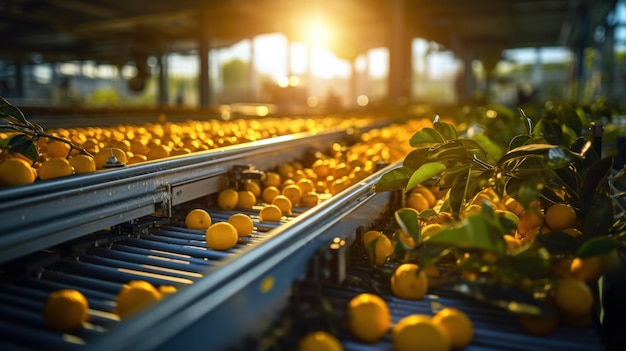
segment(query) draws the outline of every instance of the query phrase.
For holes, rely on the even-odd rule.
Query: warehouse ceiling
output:
[[[296,41],[305,38],[305,25],[316,18],[333,28],[333,43],[328,45],[339,57],[352,58],[370,48],[389,46],[392,34],[397,35],[399,27],[407,38],[418,37],[436,41],[453,50],[462,47],[484,47],[493,50],[501,50],[506,48],[569,45],[591,36],[596,25],[602,23],[617,0],[330,0],[145,0],[3,0],[0,4],[0,58],[31,58],[35,56],[44,61],[87,60],[122,64],[140,57],[166,52],[186,53],[198,49],[199,43],[206,41],[208,48],[224,47],[259,34],[281,32]],[[405,4],[399,10],[396,4]]]

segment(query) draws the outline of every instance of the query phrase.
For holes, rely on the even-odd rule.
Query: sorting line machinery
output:
[[[182,223],[186,210],[195,207],[205,207],[216,221],[225,221],[234,211],[220,211],[211,200],[233,168],[243,165],[255,165],[260,169],[270,169],[282,163],[301,158],[312,150],[322,150],[346,137],[345,131],[287,136],[82,176],[68,177],[0,191],[0,350],[220,350],[257,349],[295,349],[300,336],[306,331],[327,326],[329,322],[308,318],[302,310],[325,301],[337,311],[342,311],[350,298],[366,288],[351,283],[357,277],[369,274],[358,238],[367,229],[388,227],[400,193],[373,193],[372,186],[385,171],[400,164],[390,165],[311,209],[297,208],[294,216],[286,217],[279,224],[259,222],[258,211],[247,212],[254,219],[255,231],[249,239],[242,238],[234,248],[224,252],[207,249],[202,231],[186,229]],[[405,301],[393,298],[384,284],[380,292],[390,304],[394,322],[406,314],[433,310],[434,303],[459,307],[468,312],[476,326],[476,340],[467,350],[600,350],[601,342],[593,327],[582,329],[562,326],[549,337],[532,337],[523,334],[506,312],[451,291],[433,289],[424,301]],[[60,334],[47,329],[42,322],[43,305],[49,293],[60,288],[76,288],[88,298],[90,319],[85,327],[71,334]],[[125,282],[141,279],[156,285],[175,285],[179,291],[129,319],[121,321],[114,312],[116,294]],[[346,350],[392,350],[391,341],[388,335],[379,344],[363,344],[339,326],[339,335]],[[287,320],[292,327],[283,328]]]

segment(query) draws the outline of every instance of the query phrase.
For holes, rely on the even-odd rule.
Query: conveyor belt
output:
[[[431,315],[443,307],[454,307],[466,313],[472,321],[475,334],[473,342],[462,350],[467,351],[500,351],[504,350],[519,351],[536,350],[549,351],[576,350],[583,351],[604,350],[598,330],[594,325],[584,328],[561,324],[548,336],[535,336],[525,333],[519,325],[515,314],[489,304],[474,299],[448,287],[435,288],[431,287],[422,301],[410,301],[397,298],[392,295],[386,279],[379,274],[375,274],[368,268],[362,248],[354,249],[346,274],[347,278],[342,284],[335,284],[319,277],[311,276],[295,285],[288,307],[284,310],[278,323],[262,339],[248,340],[241,349],[252,349],[260,345],[272,345],[267,350],[296,350],[300,340],[306,333],[319,330],[325,330],[338,336],[346,351],[381,350],[392,350],[393,346],[390,332],[378,342],[373,344],[364,343],[352,335],[345,326],[344,322],[349,301],[360,293],[367,292],[377,294],[386,301],[390,309],[393,325],[405,316],[417,313]],[[379,284],[374,286],[367,283],[373,279]]]
[[[188,229],[175,225],[159,225],[134,232],[132,224],[118,233],[97,233],[70,241],[36,254],[22,257],[5,265],[0,281],[0,349],[73,349],[85,344],[88,349],[134,349],[192,349],[199,348],[198,337],[210,337],[211,349],[220,350],[239,338],[261,333],[267,328],[278,305],[283,303],[293,280],[306,273],[306,262],[318,246],[340,233],[347,239],[357,227],[371,224],[371,213],[379,213],[386,205],[389,194],[374,197],[371,189],[373,178],[354,186],[343,196],[332,198],[312,210],[295,217],[285,218],[282,224],[259,222],[258,216],[252,215],[257,230],[250,237],[240,241],[233,249],[224,252],[207,249],[202,231]],[[69,337],[47,330],[42,321],[43,304],[49,293],[60,288],[76,288],[86,296],[90,305],[90,325]],[[134,318],[120,322],[114,312],[116,295],[125,282],[141,279],[158,286],[165,284],[178,286],[179,292]],[[215,221],[225,221],[231,213],[211,208]],[[259,322],[258,316],[269,313],[266,323]],[[235,328],[242,323],[251,324],[235,333]],[[215,331],[208,335],[202,328]],[[224,328],[234,330],[224,335]],[[331,225],[335,229],[331,232],[326,231]]]
[[[226,174],[233,166],[253,164],[269,170],[281,163],[299,159],[310,150],[326,150],[333,142],[340,141],[347,135],[344,129],[322,133],[304,133],[279,137],[197,153],[133,165],[124,168],[49,180],[24,186],[0,189],[0,264],[38,250],[112,226],[161,211],[168,212],[172,207],[218,191],[222,185]]]

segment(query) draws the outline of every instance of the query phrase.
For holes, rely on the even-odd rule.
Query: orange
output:
[[[243,191],[238,191],[238,201],[236,207],[242,209],[247,210],[251,210],[256,203],[256,197],[253,192],[246,190],[241,190]]]
[[[219,208],[223,210],[231,210],[235,208],[239,202],[239,194],[236,190],[231,188],[228,188],[221,191],[218,195],[217,203]]]
[[[558,203],[553,205],[548,208],[545,214],[545,221],[548,227],[555,231],[572,227],[576,224],[576,213],[574,209],[569,205],[564,203]]]
[[[340,178],[342,179],[337,179],[333,181],[330,185],[330,194],[335,195],[343,191],[349,187],[349,183],[343,179],[346,179],[344,178]]]
[[[283,188],[281,194],[287,197],[291,201],[292,205],[298,205],[300,202],[302,195],[302,191],[299,186],[298,186],[294,184],[290,184]]]
[[[118,294],[116,300],[116,312],[122,320],[160,301],[162,297],[161,294],[153,285],[146,281],[140,280],[134,280],[124,285]]]
[[[271,203],[271,204],[275,205],[279,207],[283,215],[292,215],[292,203],[290,199],[287,196],[283,195],[279,195],[275,196]]]
[[[505,234],[504,237],[505,242],[507,246],[508,251],[513,251],[517,249],[522,246],[522,241],[519,239],[511,235]]]
[[[427,209],[431,208],[429,201],[425,196],[418,192],[413,192],[408,195],[408,196],[406,200],[406,206],[414,209],[421,212]]]
[[[421,229],[422,240],[426,240],[431,236],[439,232],[444,229],[444,225],[437,223],[429,223],[431,224],[427,224]]]
[[[171,285],[162,285],[160,286],[159,286],[158,290],[162,297],[163,298],[167,297],[176,293],[177,292],[177,288],[175,286]]]
[[[132,157],[128,158],[127,164],[134,164],[143,162],[147,161],[147,157],[145,155],[139,154],[134,154]]]
[[[81,327],[88,318],[88,301],[80,291],[72,289],[62,289],[50,293],[44,307],[43,316],[44,323],[51,329],[60,332],[70,332]]]
[[[182,155],[191,154],[191,150],[188,148],[184,147],[182,148],[176,148],[172,149],[168,156],[171,156]]]
[[[363,243],[366,251],[371,263],[378,265],[383,265],[386,261],[388,256],[390,256],[393,251],[393,246],[390,239],[385,235],[381,232],[373,230],[367,232],[363,234]]]
[[[19,158],[8,158],[0,162],[0,187],[11,186],[24,185],[33,183],[36,179],[36,175],[35,171],[27,161]]]
[[[254,194],[256,198],[260,198],[262,194],[260,185],[256,182],[251,180],[248,180],[246,183],[246,190],[250,191]]]
[[[307,334],[302,338],[299,344],[297,351],[343,351],[344,349],[340,341],[336,337],[329,333],[322,331],[315,331]]]
[[[317,193],[313,191],[302,194],[301,205],[305,207],[311,207],[316,206],[319,202],[319,197]]]
[[[69,155],[70,149],[70,144],[57,140],[52,140],[46,144],[45,150],[48,157],[55,158],[65,158]]]
[[[553,298],[556,305],[562,313],[572,316],[579,316],[587,314],[593,309],[594,299],[592,292],[585,282],[571,277],[565,277],[559,279],[556,283],[553,293]]]
[[[43,161],[38,170],[38,174],[40,179],[44,180],[72,175],[74,171],[73,168],[68,160],[64,158],[52,158],[45,161]]]
[[[301,189],[301,193],[304,194],[314,191],[315,187],[313,181],[307,178],[300,178],[296,183],[297,186]]]
[[[518,318],[518,323],[524,332],[530,335],[542,336],[546,336],[552,333],[553,330],[558,326],[560,321],[558,315],[550,316],[539,316],[522,314]]]
[[[268,203],[272,203],[272,200],[278,195],[280,195],[280,190],[275,186],[268,186],[263,189],[261,196],[264,202]]]
[[[446,331],[440,325],[433,322],[430,316],[422,314],[413,314],[404,317],[398,321],[392,330],[392,334],[393,350],[398,351],[429,350],[430,351],[449,351],[451,347],[451,341]]]
[[[238,240],[238,234],[237,230],[231,223],[227,222],[218,222],[213,224],[207,229],[205,238],[207,245],[209,249],[218,250],[222,251],[230,249],[235,246]]]
[[[254,224],[252,220],[248,215],[241,213],[237,213],[230,216],[227,222],[234,226],[237,231],[238,236],[250,236],[254,229]]]
[[[435,196],[429,188],[421,184],[418,184],[417,186],[410,190],[410,193],[419,193],[423,195],[428,201],[430,209],[431,208],[435,205],[437,200]]]
[[[211,216],[208,212],[203,209],[196,208],[192,210],[186,215],[185,222],[186,227],[190,229],[194,229],[205,230],[209,228],[212,222]]]
[[[369,293],[361,293],[350,300],[348,306],[348,327],[352,334],[362,341],[372,343],[377,341],[385,335],[391,326],[391,314],[386,302],[382,298],[377,295]]]
[[[571,261],[570,268],[571,277],[590,283],[596,282],[604,272],[604,259],[600,256],[593,256],[585,258],[576,257]]]
[[[442,326],[448,335],[453,348],[458,349],[464,348],[472,342],[474,335],[474,331],[473,324],[469,317],[463,312],[455,308],[447,307],[438,311],[432,318],[433,323]]]
[[[76,174],[89,173],[96,171],[96,166],[94,158],[90,156],[82,154],[78,154],[80,155],[73,156],[68,159],[69,162],[72,166]]]
[[[266,187],[273,186],[278,188],[281,184],[281,177],[279,173],[268,171],[270,172],[266,172],[265,177],[262,181],[263,185]]]
[[[148,160],[153,160],[165,158],[169,157],[171,151],[169,147],[165,145],[151,145],[150,149],[146,155],[146,156]]]
[[[411,263],[403,263],[396,268],[390,279],[390,287],[393,295],[399,298],[411,300],[422,300],[428,289],[428,279],[425,272],[419,269],[418,265]]]
[[[259,217],[260,221],[279,222],[283,216],[282,212],[278,206],[274,205],[266,205],[260,210]]]

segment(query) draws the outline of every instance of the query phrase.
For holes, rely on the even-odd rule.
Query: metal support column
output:
[[[388,102],[390,106],[396,106],[408,103],[410,98],[411,76],[411,62],[410,58],[411,52],[411,47],[405,26],[405,5],[404,0],[393,0],[391,3],[391,20],[389,54]]]

